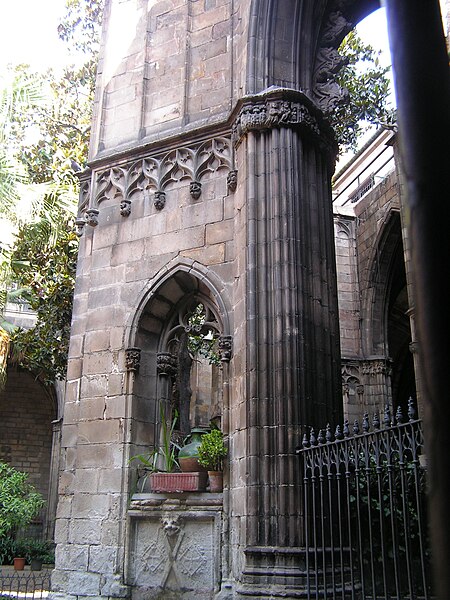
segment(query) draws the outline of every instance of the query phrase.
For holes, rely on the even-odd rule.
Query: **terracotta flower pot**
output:
[[[16,570],[24,570],[26,559],[24,558],[19,557],[15,557],[13,560],[14,568]]]
[[[223,471],[208,471],[209,485],[210,492],[217,493],[223,491]]]
[[[148,479],[150,488],[153,492],[176,492],[199,491],[204,491],[206,487],[207,473],[201,472],[166,473],[157,473],[159,472],[150,474]]]

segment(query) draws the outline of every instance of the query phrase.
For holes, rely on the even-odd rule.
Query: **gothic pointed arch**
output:
[[[384,357],[390,363],[393,405],[406,408],[409,396],[415,397],[415,382],[413,360],[410,350],[411,336],[404,253],[400,217],[399,211],[391,210],[387,216],[381,229],[373,251],[369,269],[369,283],[363,303],[363,331],[367,334],[362,336],[365,343],[364,354],[369,357],[374,356]]]
[[[274,0],[253,0],[250,8],[247,81],[247,89],[250,94],[258,93],[273,86],[294,89],[304,93],[326,113],[332,111],[334,106],[343,99],[345,92],[337,86],[333,77],[343,64],[337,49],[347,33],[361,20],[380,6],[379,0],[320,0],[313,2],[305,0],[288,0],[281,2]]]
[[[154,445],[158,431],[162,405],[166,412],[177,415],[179,436],[186,436],[192,426],[208,426],[211,420],[222,425],[224,372],[229,372],[223,367],[231,359],[231,347],[230,324],[223,293],[219,292],[219,281],[198,263],[194,265],[186,261],[175,261],[148,284],[140,300],[129,331],[127,358],[127,369],[133,372],[131,417],[132,421],[131,441],[137,450]]]

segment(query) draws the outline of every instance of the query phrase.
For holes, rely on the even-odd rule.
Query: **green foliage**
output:
[[[103,0],[66,0],[67,15],[59,28],[59,34],[74,50],[83,52],[84,62],[78,66],[67,66],[61,76],[50,70],[44,74],[32,74],[26,66],[15,67],[9,74],[8,86],[2,83],[0,98],[0,213],[7,216],[18,232],[16,245],[10,256],[12,261],[28,263],[28,268],[19,273],[9,265],[5,265],[5,272],[13,273],[13,277],[7,281],[31,292],[31,306],[37,311],[38,319],[35,328],[29,332],[20,331],[13,334],[13,361],[34,372],[46,385],[65,375],[71,316],[77,246],[77,239],[73,232],[73,221],[77,200],[79,183],[75,173],[85,164],[87,159],[96,70],[99,35],[103,6]],[[0,352],[1,356],[10,341],[4,336],[11,333],[4,322]],[[5,304],[8,285],[0,281],[0,307]],[[5,370],[0,360],[0,379],[4,381]],[[17,208],[26,205],[26,216]]]
[[[346,58],[347,62],[346,66],[341,69],[336,78],[338,84],[349,91],[350,97],[350,102],[337,108],[334,113],[331,120],[334,127],[341,152],[345,150],[356,150],[359,138],[371,125],[393,128],[395,112],[389,104],[390,81],[388,76],[391,66],[382,66],[380,62],[380,52],[373,49],[370,45],[364,44],[360,37],[353,31],[346,36],[340,48],[340,54]]]
[[[216,365],[221,365],[220,356],[217,350],[217,337],[214,336],[212,330],[208,328],[206,312],[204,305],[199,302],[188,318],[188,348],[190,353],[193,357],[198,356],[208,359],[209,364]]]
[[[13,537],[8,535],[0,535],[0,565],[9,565],[13,564],[13,559],[16,555],[15,550],[15,541]]]
[[[223,460],[227,455],[228,451],[225,445],[222,432],[218,429],[213,429],[212,431],[207,433],[202,436],[201,443],[198,449],[199,463],[202,466],[211,471],[218,471],[222,470]]]
[[[75,49],[90,55],[96,55],[98,51],[100,30],[102,21],[104,0],[66,0],[66,13],[64,18],[58,26],[58,34],[61,39],[69,44]]]
[[[36,538],[20,538],[15,541],[15,556],[25,557],[27,563],[30,564],[32,560],[40,560],[44,563],[49,564],[54,564],[54,557],[53,544],[49,541],[34,539]]]
[[[45,502],[42,496],[28,480],[28,474],[20,471],[12,467],[5,463],[0,463],[0,537],[7,535],[16,529],[27,525],[36,517],[40,510],[45,504]]]
[[[13,352],[13,361],[32,372],[44,383],[48,385],[60,378],[64,378],[66,371],[71,319],[78,244],[78,239],[73,230],[73,222],[65,215],[61,213],[57,239],[53,239],[53,231],[49,224],[44,220],[20,229],[14,251],[15,260],[29,263],[29,268],[16,273],[16,280],[19,285],[30,290],[31,294],[28,301],[37,314],[37,324],[30,330],[16,330],[11,337]]]
[[[161,443],[154,450],[147,454],[141,454],[131,457],[129,461],[137,460],[145,467],[148,472],[158,472],[156,471],[171,473],[179,469],[179,465],[177,459],[177,455],[180,448],[173,440],[174,431],[177,424],[178,416],[176,412],[174,418],[170,421],[165,414],[163,405],[160,403],[161,435]]]
[[[0,215],[15,220],[15,208],[20,196],[18,186],[27,182],[26,171],[18,159],[19,150],[19,143],[25,135],[20,123],[23,115],[41,105],[43,97],[41,86],[41,80],[34,74],[28,73],[22,65],[17,67],[9,67],[0,74]]]

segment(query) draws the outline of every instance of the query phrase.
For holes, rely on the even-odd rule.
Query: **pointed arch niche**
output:
[[[384,360],[385,366],[382,371],[388,375],[390,389],[385,392],[391,397],[394,411],[400,406],[405,411],[407,411],[409,397],[416,398],[416,390],[415,375],[411,345],[410,309],[407,291],[407,280],[405,268],[405,258],[401,227],[400,213],[392,209],[387,216],[379,234],[370,263],[370,276],[363,314],[364,330],[366,334],[363,338],[366,344],[364,350],[366,357]]]
[[[231,339],[229,332],[228,316],[217,287],[205,278],[205,274],[179,267],[166,275],[149,290],[145,297],[135,321],[133,346],[127,350],[128,369],[134,371],[131,412],[131,443],[136,452],[145,452],[154,446],[158,436],[162,408],[166,416],[178,415],[176,430],[180,439],[184,439],[192,427],[207,427],[212,420],[224,430],[224,414],[228,406],[228,397],[224,390],[228,390],[228,365],[231,355]]]

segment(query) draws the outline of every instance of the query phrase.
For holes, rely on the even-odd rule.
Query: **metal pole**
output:
[[[446,292],[450,275],[450,85],[448,59],[438,0],[385,0],[397,100],[400,147],[405,173],[407,193],[407,215],[410,221],[410,233],[420,356],[422,369],[425,413],[425,438],[430,478],[429,508],[436,593],[440,600],[448,600],[450,596],[450,522],[448,509],[450,502],[450,400],[449,395],[450,355],[450,300]]]

